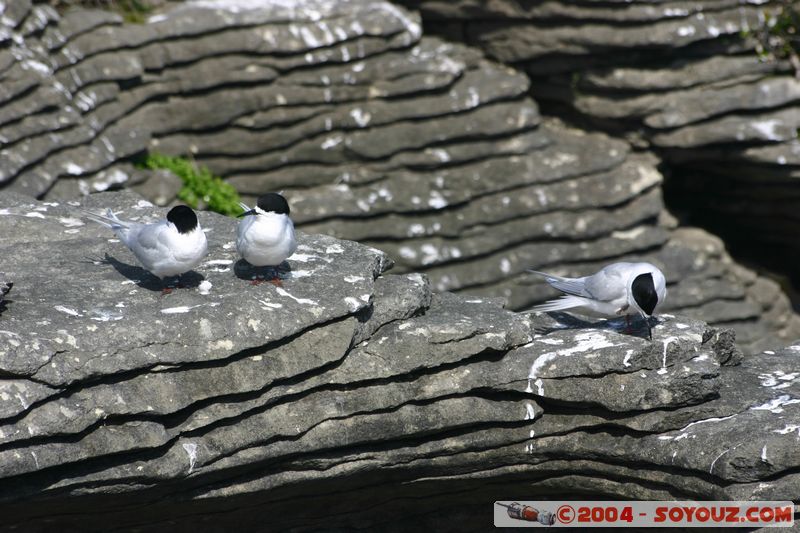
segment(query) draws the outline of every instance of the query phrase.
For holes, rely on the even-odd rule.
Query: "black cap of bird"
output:
[[[285,198],[280,193],[268,193],[259,197],[256,204],[258,209],[265,213],[272,213],[290,215],[290,210],[289,205]],[[237,217],[252,216],[259,214],[256,208],[248,209],[250,208],[243,203],[239,205],[246,210]]]

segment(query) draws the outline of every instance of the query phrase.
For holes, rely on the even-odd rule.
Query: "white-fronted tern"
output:
[[[165,220],[149,224],[145,224],[119,219],[109,208],[104,216],[87,211],[82,212],[86,218],[112,229],[117,236],[131,251],[144,268],[163,281],[167,277],[178,276],[195,268],[206,255],[208,250],[206,237],[193,210],[186,205],[178,205],[169,211]]]
[[[243,259],[252,265],[258,267],[272,267],[275,279],[279,284],[278,266],[291,256],[297,248],[293,223],[290,217],[290,209],[288,203],[284,197],[277,193],[268,193],[259,197],[256,206],[252,209],[244,203],[239,204],[244,211],[239,217],[243,217],[238,226],[237,233],[236,248]]]
[[[559,298],[534,307],[533,310],[545,312],[578,308],[584,308],[599,314],[609,316],[625,316],[629,320],[630,315],[640,314],[648,324],[648,330],[652,339],[648,317],[653,315],[657,307],[664,302],[667,293],[665,277],[656,266],[645,262],[632,263],[628,262],[618,262],[606,266],[595,274],[578,278],[567,278],[532,270],[530,272],[543,276],[548,284],[566,294]]]

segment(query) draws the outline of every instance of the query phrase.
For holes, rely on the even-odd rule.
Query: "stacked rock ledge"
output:
[[[0,312],[0,507],[4,530],[61,529],[143,531],[244,528],[299,529],[443,526],[449,510],[472,519],[472,531],[490,528],[492,502],[502,495],[549,496],[573,493],[629,498],[792,499],[798,492],[797,421],[800,409],[800,380],[793,368],[800,346],[743,359],[728,331],[717,331],[694,319],[662,315],[649,341],[641,329],[625,334],[623,319],[589,322],[565,314],[525,315],[505,310],[497,299],[432,292],[424,275],[386,273],[392,262],[376,249],[326,236],[302,234],[282,286],[251,285],[247,266],[238,262],[233,241],[235,220],[206,212],[198,216],[209,237],[210,254],[194,273],[183,277],[187,286],[167,296],[107,229],[77,219],[74,208],[111,208],[125,218],[149,221],[165,214],[131,192],[98,194],[74,203],[41,202],[1,191],[0,242],[8,254],[4,269],[15,284]]]
[[[62,203],[89,193],[129,186],[160,206],[174,202],[183,182],[169,173],[143,171],[132,164],[144,151],[191,157],[234,186],[249,204],[266,191],[284,191],[298,229],[357,241],[384,251],[397,262],[397,272],[424,272],[434,290],[505,298],[510,309],[524,309],[556,295],[540,280],[527,275],[526,268],[548,271],[559,275],[586,276],[611,261],[648,260],[668,274],[668,311],[734,330],[747,354],[778,347],[800,336],[800,318],[775,284],[735,264],[719,241],[704,233],[680,228],[663,207],[661,161],[650,153],[637,153],[629,143],[541,116],[531,96],[555,83],[529,69],[553,42],[560,51],[579,47],[554,63],[572,72],[590,47],[624,36],[618,48],[649,38],[671,51],[679,43],[703,41],[701,10],[711,10],[730,36],[761,8],[744,0],[699,3],[688,9],[685,2],[630,2],[624,10],[595,2],[550,3],[520,13],[515,2],[408,2],[429,18],[438,10],[448,8],[483,50],[422,35],[420,15],[382,0],[196,1],[165,6],[144,25],[123,24],[119,17],[99,11],[73,10],[60,16],[45,4],[0,0],[0,188]],[[689,93],[671,98],[669,106],[653,104],[651,94],[612,104],[585,88],[587,107],[611,110],[639,106],[648,118],[674,121]],[[498,53],[506,37],[522,32],[526,39],[543,39],[532,47],[509,39],[508,47],[536,56],[517,60]],[[592,71],[594,84],[628,83],[636,87],[640,76],[661,78],[630,70],[621,78]],[[558,22],[573,17],[593,21],[611,20],[597,29],[581,27],[564,34]],[[693,75],[724,79],[724,72],[740,72],[738,61],[714,69],[696,68]],[[770,94],[781,101],[796,93],[789,82],[768,83]],[[471,23],[486,8],[502,29]],[[706,102],[705,86],[680,87],[694,95],[690,101]],[[614,20],[620,12],[639,21],[624,32]],[[542,31],[523,32],[525,24],[545,16]],[[697,30],[677,41],[674,37],[689,19]],[[521,22],[512,33],[506,33],[504,17]],[[557,94],[572,95],[569,75]],[[484,57],[513,61],[520,71]],[[724,102],[739,102],[738,93],[729,95]]]
[[[690,2],[677,0],[606,2],[583,0],[556,2],[401,0],[401,4],[420,11],[426,30],[478,47],[491,57],[525,71],[531,82],[531,93],[548,112],[629,139],[634,146],[658,154],[669,174],[665,186],[667,203],[684,214],[684,219],[723,236],[728,246],[750,262],[781,272],[798,285],[797,179],[800,174],[800,80],[792,60],[761,52],[781,40],[776,20],[789,19],[797,3],[778,0],[709,0]]]

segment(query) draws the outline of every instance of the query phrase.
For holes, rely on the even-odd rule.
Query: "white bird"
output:
[[[652,316],[657,306],[663,303],[667,293],[665,277],[659,269],[650,263],[642,262],[636,263],[621,262],[608,265],[593,275],[577,278],[566,278],[532,270],[530,272],[543,276],[549,285],[567,294],[558,299],[549,301],[532,309],[543,312],[579,308],[584,308],[606,316],[625,315],[628,320],[631,315],[640,314],[647,322],[647,317]],[[649,322],[648,329],[652,338]]]
[[[165,219],[155,223],[145,224],[121,220],[108,208],[105,216],[85,211],[81,212],[86,218],[112,229],[117,236],[132,252],[144,268],[163,281],[167,277],[178,276],[195,268],[207,254],[207,239],[193,210],[185,205],[178,205],[170,210]]]
[[[258,267],[270,267],[274,270],[294,253],[297,246],[293,223],[289,216],[290,212],[288,203],[284,197],[277,193],[268,193],[259,197],[256,207],[252,208],[243,203],[239,203],[244,212],[238,216],[243,218],[238,225],[236,247],[242,258],[252,265]],[[275,270],[275,279],[279,281],[279,276]]]

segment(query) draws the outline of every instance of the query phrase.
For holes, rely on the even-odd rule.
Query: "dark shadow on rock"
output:
[[[96,264],[98,263],[110,265],[122,275],[135,283],[139,287],[156,292],[161,292],[165,287],[196,288],[206,278],[197,272],[192,270],[181,275],[169,277],[162,280],[142,267],[137,265],[131,265],[120,261],[106,253],[104,259],[97,259],[87,258],[87,261]]]
[[[268,281],[278,277],[281,281],[291,279],[291,267],[287,261],[285,261],[276,267],[259,267],[252,265],[244,259],[239,259],[234,265],[234,274],[240,279],[248,281],[252,281],[258,278]]]
[[[359,324],[365,324],[373,317],[375,309],[374,310],[374,305],[368,305],[363,308],[354,314]]]
[[[13,287],[13,282],[0,282],[0,315],[6,308],[7,303],[13,302],[7,297]]]
[[[658,323],[658,319],[654,317],[649,317],[645,319],[637,315],[631,315],[629,328],[625,317],[612,318],[608,319],[599,319],[594,322],[568,313],[555,311],[546,313],[550,317],[557,322],[557,326],[538,326],[534,328],[535,333],[545,335],[559,330],[570,329],[599,329],[611,330],[649,340],[648,325],[651,327]]]

